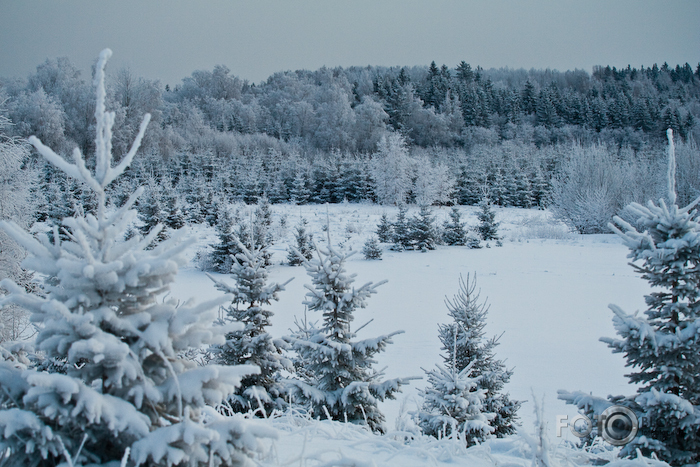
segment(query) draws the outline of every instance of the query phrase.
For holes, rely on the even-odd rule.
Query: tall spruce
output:
[[[385,349],[394,335],[404,332],[400,331],[369,339],[353,341],[357,334],[351,328],[356,308],[365,308],[367,300],[383,282],[376,284],[368,283],[358,288],[353,287],[355,275],[346,273],[345,262],[349,255],[343,255],[329,244],[324,248],[316,248],[317,257],[304,263],[307,273],[312,278],[312,285],[307,285],[307,299],[304,303],[310,311],[320,311],[323,315],[323,325],[318,329],[309,327],[307,336],[299,333],[294,337],[287,338],[298,355],[301,379],[289,380],[289,387],[294,401],[307,406],[313,416],[366,425],[373,431],[383,432],[385,418],[378,408],[378,403],[386,399],[393,399],[402,385],[409,381],[405,377],[381,381],[383,373],[373,369],[374,356]]]
[[[439,325],[439,336],[442,346],[444,367],[428,372],[430,386],[426,389],[423,409],[418,414],[418,420],[425,433],[436,437],[454,430],[460,433],[468,446],[481,442],[491,435],[502,437],[516,432],[514,425],[521,402],[510,399],[509,394],[501,392],[512,376],[512,370],[507,370],[503,361],[495,358],[494,349],[498,344],[497,336],[486,340],[484,329],[489,306],[479,301],[479,293],[476,289],[476,276],[472,279],[467,275],[466,280],[460,277],[458,293],[451,299],[446,299],[449,316],[453,319],[452,323]],[[450,409],[454,397],[464,398],[463,404],[472,403],[476,408],[470,409],[467,405],[456,411]],[[455,385],[455,389],[440,396],[446,381]]]
[[[36,238],[12,223],[2,222],[1,227],[32,253],[24,265],[46,277],[45,296],[31,295],[7,279],[0,284],[11,293],[0,300],[0,305],[19,304],[32,312],[32,320],[42,325],[35,342],[47,358],[66,361],[65,374],[18,369],[7,361],[0,361],[0,452],[8,453],[13,465],[49,466],[62,465],[124,465],[217,466],[245,463],[249,453],[260,449],[256,437],[273,435],[266,428],[254,425],[240,417],[224,418],[211,409],[235,389],[241,377],[259,370],[251,366],[198,366],[180,355],[191,349],[224,341],[211,327],[220,299],[200,305],[177,306],[174,300],[162,300],[184,259],[181,254],[187,245],[172,237],[150,251],[146,249],[158,234],[158,226],[144,238],[136,237],[123,242],[124,233],[137,214],[131,208],[143,190],[137,190],[122,207],[111,213],[106,208],[106,187],[130,165],[144,135],[150,116],[145,116],[132,147],[114,168],[111,163],[113,112],[105,112],[104,66],[112,51],[101,52],[94,79],[97,88],[95,169],[88,170],[79,148],[73,152],[75,164],[69,163],[34,136],[29,140],[43,157],[74,179],[82,182],[97,196],[96,214],[77,214],[62,221],[70,229],[72,237],[64,242],[56,234],[52,243],[44,234]]]
[[[236,284],[232,286],[209,276],[215,283],[218,290],[233,296],[232,302],[225,312],[224,323],[235,322],[243,324],[244,329],[226,333],[226,343],[216,348],[217,356],[217,363],[224,365],[254,365],[260,368],[260,373],[245,376],[235,394],[229,397],[230,406],[237,412],[246,412],[251,410],[264,417],[270,414],[273,409],[280,409],[284,406],[283,388],[280,382],[280,370],[292,368],[288,360],[282,357],[282,351],[286,346],[283,340],[274,340],[267,331],[273,313],[265,308],[273,301],[279,301],[278,293],[284,290],[285,284],[267,284],[268,274],[265,247],[249,249],[239,241],[240,253],[235,256],[230,275],[235,279]]]
[[[624,457],[636,457],[638,451],[647,457],[653,453],[663,460],[676,466],[700,463],[700,341],[697,336],[700,325],[700,220],[694,207],[700,202],[700,198],[682,209],[676,203],[675,178],[675,158],[672,130],[669,130],[668,206],[662,198],[657,205],[650,201],[645,206],[635,203],[630,204],[626,210],[635,217],[636,227],[618,217],[610,226],[623,240],[630,250],[628,257],[632,259],[634,268],[656,290],[645,297],[648,308],[643,316],[629,315],[616,305],[609,305],[614,314],[613,322],[619,338],[600,338],[616,353],[624,354],[627,364],[633,371],[627,375],[631,382],[639,385],[636,396],[603,400],[579,392],[571,393],[560,391],[560,398],[577,405],[584,412],[602,415],[594,411],[615,404],[625,406],[632,410],[641,422],[635,437],[619,451]]]

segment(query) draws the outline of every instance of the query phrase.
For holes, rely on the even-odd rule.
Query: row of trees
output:
[[[197,70],[173,87],[138,77],[130,69],[119,69],[108,86],[110,106],[115,109],[115,148],[118,155],[138,129],[138,114],[152,113],[155,125],[149,129],[144,142],[146,152],[155,151],[165,158],[208,144],[204,133],[266,136],[241,139],[243,145],[297,147],[303,155],[315,151],[372,152],[385,132],[398,131],[410,144],[425,147],[470,147],[484,137],[547,145],[558,142],[593,138],[608,142],[641,144],[646,141],[661,141],[665,128],[672,127],[683,139],[696,131],[697,103],[700,96],[700,65],[694,70],[688,65],[622,69],[596,68],[592,74],[582,71],[483,69],[462,62],[453,68],[433,63],[428,66],[402,67],[356,67],[275,73],[262,83],[252,84],[235,77],[227,67],[219,65],[212,70]],[[94,126],[90,105],[90,88],[67,58],[45,61],[26,80],[0,80],[0,91],[6,96],[18,136],[35,134],[58,150],[69,149],[76,143],[87,155],[92,144],[89,135]]]

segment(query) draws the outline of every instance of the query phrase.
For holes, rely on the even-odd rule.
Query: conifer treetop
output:
[[[151,117],[148,113],[144,115],[139,131],[129,151],[115,167],[111,167],[112,155],[112,130],[115,120],[115,112],[106,112],[105,103],[106,94],[104,69],[107,61],[112,56],[112,51],[107,48],[101,52],[97,62],[94,83],[96,87],[96,107],[95,111],[96,125],[96,165],[94,175],[90,173],[85,164],[85,160],[78,147],[73,150],[73,158],[76,164],[71,164],[55,153],[52,149],[45,145],[35,136],[30,136],[29,141],[45,159],[70,176],[87,184],[98,195],[98,213],[103,215],[105,196],[104,189],[130,165],[140,145]]]

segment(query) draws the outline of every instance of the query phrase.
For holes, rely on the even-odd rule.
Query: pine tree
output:
[[[270,305],[273,300],[278,301],[278,293],[284,290],[285,284],[267,284],[268,274],[266,260],[265,247],[249,249],[239,241],[240,252],[235,259],[230,273],[237,283],[234,287],[210,277],[215,283],[218,290],[233,296],[232,304],[227,308],[224,323],[233,322],[243,323],[244,329],[227,333],[225,344],[217,348],[217,363],[224,365],[254,365],[260,368],[260,373],[247,376],[243,379],[235,395],[229,397],[230,406],[237,412],[255,411],[260,416],[266,417],[274,409],[281,409],[284,404],[279,372],[283,369],[291,369],[289,361],[283,358],[281,354],[284,347],[284,341],[274,341],[266,329],[271,323],[272,312],[263,308]],[[263,413],[257,412],[260,408]]]
[[[443,241],[448,245],[457,245],[462,246],[467,244],[467,233],[465,229],[465,225],[461,221],[461,215],[457,207],[453,207],[450,213],[450,220],[443,223]]]
[[[65,361],[65,374],[18,369],[0,360],[0,451],[10,455],[13,465],[51,466],[58,465],[134,465],[207,466],[245,462],[248,453],[259,448],[255,439],[266,432],[239,418],[224,418],[206,406],[218,404],[238,386],[241,377],[259,371],[251,366],[228,367],[216,366],[201,367],[179,356],[191,348],[224,342],[210,327],[220,299],[197,306],[181,305],[158,298],[167,291],[183,259],[181,253],[187,245],[173,237],[152,250],[145,249],[158,236],[158,227],[142,240],[137,236],[126,242],[120,240],[137,213],[131,209],[142,190],[137,190],[118,211],[107,213],[105,188],[129,166],[141,142],[150,117],[146,115],[132,147],[115,168],[111,166],[111,138],[114,113],[105,112],[104,66],[112,51],[103,51],[97,64],[96,149],[94,173],[88,170],[79,148],[74,151],[75,164],[70,164],[34,136],[29,140],[43,157],[73,178],[81,181],[97,195],[97,214],[79,214],[62,221],[71,229],[72,239],[62,242],[57,234],[51,243],[44,234],[38,238],[5,221],[0,226],[33,254],[24,264],[47,278],[45,297],[29,294],[9,280],[0,285],[11,293],[3,298],[0,304],[19,304],[32,312],[32,320],[43,324],[35,342],[47,357]]]
[[[503,362],[494,357],[494,347],[498,345],[498,338],[484,339],[484,329],[488,308],[485,303],[479,303],[479,293],[476,289],[476,277],[472,281],[468,275],[465,282],[460,276],[460,289],[453,299],[445,301],[453,323],[439,325],[439,337],[442,344],[444,367],[438,366],[438,371],[428,372],[430,387],[426,390],[423,410],[418,414],[419,423],[425,433],[438,437],[440,432],[457,430],[470,447],[492,435],[503,437],[515,432],[516,412],[522,403],[510,400],[508,394],[502,394],[503,386],[508,383],[513,370],[507,370]],[[461,411],[450,411],[450,405],[454,397],[460,397],[476,406],[471,410],[467,404]],[[444,389],[446,380],[457,386],[441,397],[438,393]],[[475,393],[479,399],[472,399],[464,392]]]
[[[434,250],[437,242],[437,234],[434,225],[434,219],[430,207],[425,205],[420,207],[420,211],[410,222],[410,230],[409,234],[411,246],[415,249],[424,252],[430,250]]]
[[[392,226],[388,219],[387,213],[383,213],[377,226],[376,234],[379,242],[386,243],[390,243],[392,238]]]
[[[372,236],[368,238],[363,247],[363,252],[365,259],[372,260],[380,260],[382,255],[382,251],[378,240],[376,236]]]
[[[344,265],[348,255],[342,255],[329,244],[326,249],[316,249],[318,257],[303,263],[312,281],[305,303],[309,311],[319,311],[323,313],[323,326],[305,338],[293,337],[287,338],[298,355],[303,369],[302,380],[290,380],[289,385],[293,400],[308,407],[313,416],[366,425],[372,430],[382,432],[385,418],[378,408],[378,402],[387,399],[393,399],[395,393],[409,380],[400,378],[381,381],[382,373],[373,369],[374,356],[385,349],[392,342],[391,338],[402,331],[360,341],[351,341],[356,335],[351,328],[355,310],[366,306],[366,301],[383,282],[378,284],[368,283],[358,288],[353,288],[354,276],[347,274]]]
[[[489,198],[486,197],[481,200],[481,210],[478,214],[478,218],[481,223],[477,226],[477,230],[482,240],[486,241],[491,240],[499,241],[500,240],[497,234],[497,230],[499,223],[495,221],[495,213],[492,208]]]
[[[297,266],[302,264],[306,260],[310,260],[313,254],[312,237],[306,231],[306,227],[308,223],[307,219],[301,218],[299,223],[295,229],[295,247],[289,249],[287,257],[290,266]]]

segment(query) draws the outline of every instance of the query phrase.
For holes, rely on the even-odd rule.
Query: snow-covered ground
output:
[[[558,389],[587,391],[599,396],[634,393],[634,387],[627,384],[622,355],[614,354],[597,338],[615,335],[608,303],[615,303],[628,312],[645,309],[643,297],[649,286],[628,266],[627,250],[614,235],[572,235],[546,211],[496,208],[504,246],[478,249],[442,246],[430,252],[392,252],[385,244],[382,261],[365,261],[360,249],[368,236],[373,235],[380,217],[385,211],[392,220],[398,210],[374,205],[343,204],[324,206],[273,206],[278,239],[272,248],[274,265],[269,280],[282,283],[295,276],[274,307],[272,334],[278,338],[294,327],[294,319],[304,319],[304,284],[311,283],[303,268],[285,266],[287,245],[293,240],[293,228],[302,216],[306,218],[317,242],[326,242],[327,236],[322,227],[329,223],[331,241],[357,253],[347,262],[348,271],[357,274],[356,285],[389,279],[355,316],[356,328],[372,320],[358,335],[363,339],[403,329],[385,353],[380,354],[378,368],[386,367],[386,377],[417,376],[441,361],[437,325],[448,321],[444,299],[457,293],[459,275],[476,274],[482,299],[488,299],[487,335],[502,335],[495,355],[515,370],[507,389],[513,398],[525,401],[520,411],[523,434],[533,433],[533,394],[544,401],[544,419],[553,445],[577,440],[565,429],[563,438],[555,437],[556,415],[574,416],[576,411],[555,398]],[[366,437],[361,429],[327,422],[289,431],[289,425],[278,421],[282,435],[268,458],[282,465],[334,465],[338,458],[355,458],[368,465],[451,465],[464,463],[483,465],[520,465],[504,458],[495,462],[489,455],[528,457],[525,439],[497,440],[463,455],[446,441],[417,449],[388,438]],[[191,231],[198,244],[190,251],[191,265],[181,270],[172,292],[173,297],[200,301],[220,295],[211,282],[194,264],[195,252],[217,242],[214,229],[197,227]],[[421,401],[417,390],[425,386],[425,379],[412,382],[396,400],[382,403],[389,431],[394,430],[404,411],[414,410]],[[461,207],[464,222],[476,226],[476,207]],[[448,218],[449,208],[435,208],[434,213],[440,220]],[[313,460],[306,464],[293,460],[303,452]],[[286,229],[278,227],[283,216],[286,220]],[[334,452],[335,461],[321,452]],[[309,314],[311,322],[321,317]]]

